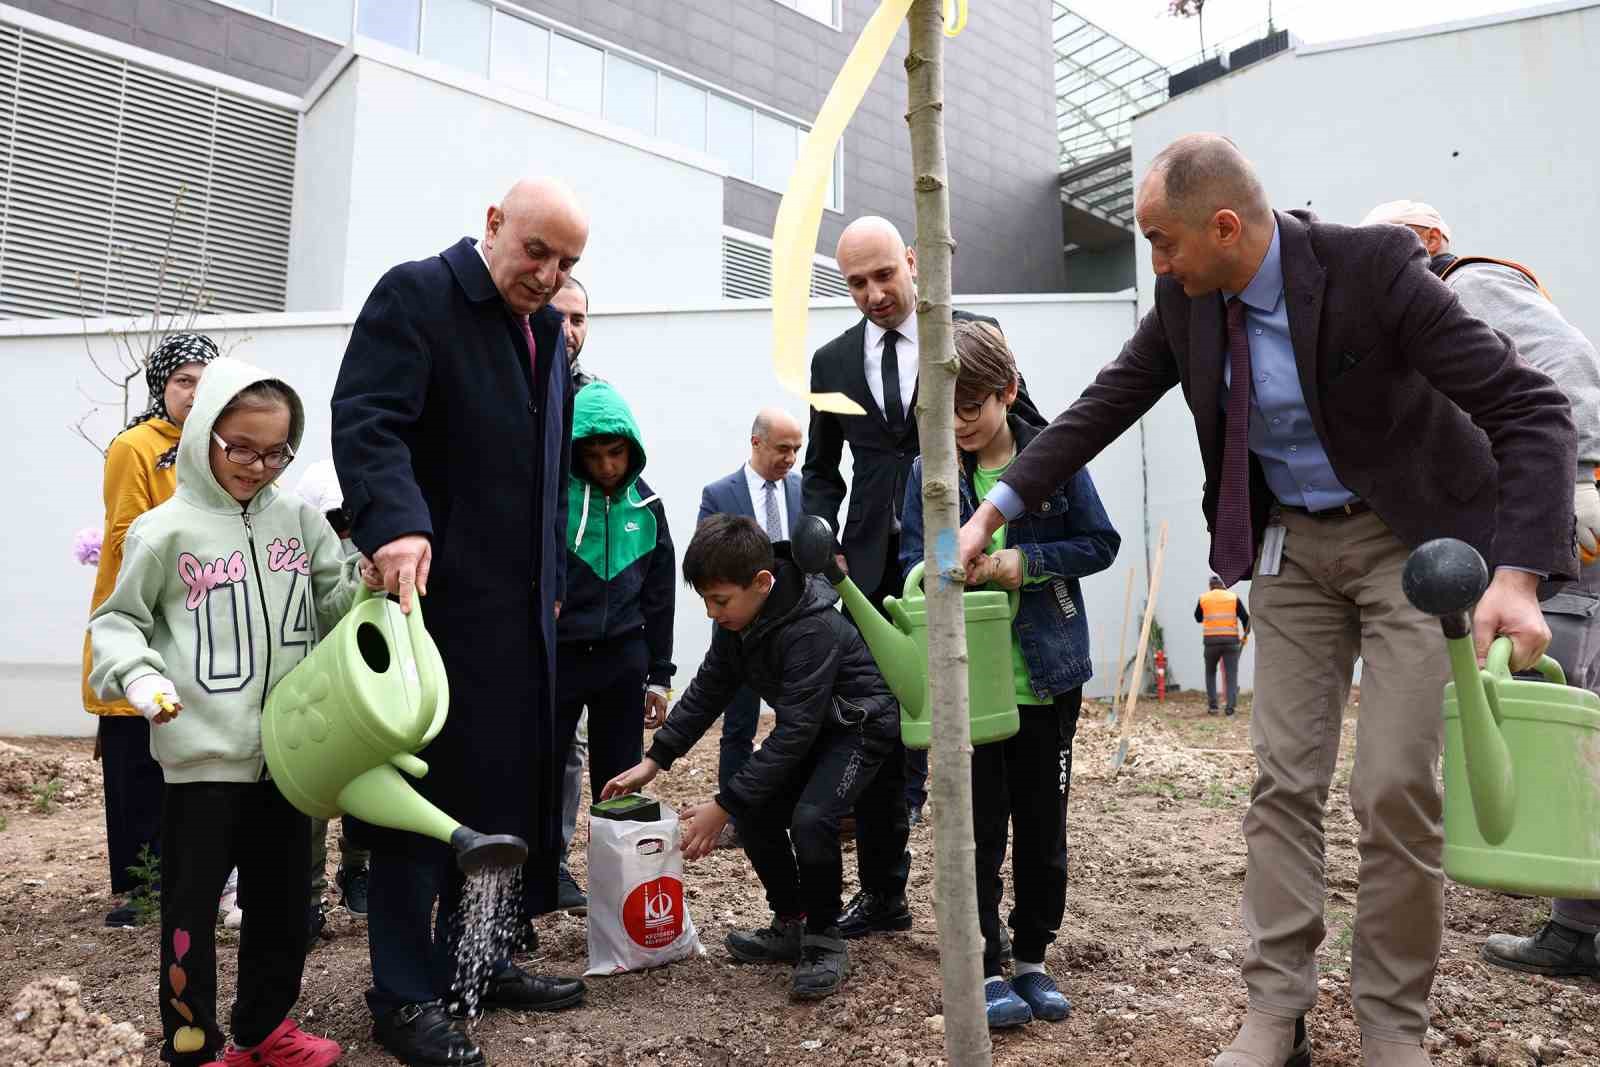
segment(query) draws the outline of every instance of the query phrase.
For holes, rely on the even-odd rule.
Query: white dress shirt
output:
[[[766,479],[754,470],[748,462],[744,466],[744,470],[756,521],[765,531],[767,525],[765,507],[765,487]],[[772,541],[789,540],[789,523],[787,511],[785,479],[779,479],[775,482],[774,491],[780,529],[778,536],[774,536],[768,531]]]
[[[917,331],[914,316],[908,316],[895,331],[900,335],[895,347],[900,381],[900,397],[906,421],[914,420],[913,401],[917,380],[919,360]],[[883,341],[887,331],[868,319],[866,323],[863,354],[865,377],[870,391],[880,410],[884,412],[883,363]]]

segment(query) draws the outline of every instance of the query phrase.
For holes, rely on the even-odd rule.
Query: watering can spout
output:
[[[802,515],[791,532],[791,550],[796,564],[808,574],[821,574],[835,587],[865,641],[885,680],[906,714],[918,718],[922,713],[926,690],[926,668],[917,642],[885,618],[841,569],[835,559],[833,531],[822,518]]]
[[[1472,634],[1471,610],[1488,586],[1488,570],[1481,556],[1470,545],[1455,539],[1436,539],[1419,546],[1407,561],[1402,580],[1405,595],[1416,608],[1439,619],[1446,640],[1461,723],[1461,739],[1473,809],[1481,836],[1491,845],[1498,845],[1510,835],[1516,804],[1517,786],[1512,757],[1501,728],[1497,692],[1497,678],[1508,677],[1510,642],[1501,637],[1490,655],[1490,670],[1479,669]]]

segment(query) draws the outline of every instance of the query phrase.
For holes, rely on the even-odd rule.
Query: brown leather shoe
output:
[[[1254,1010],[1249,1010],[1237,1036],[1212,1062],[1212,1067],[1311,1067],[1311,1050],[1303,1018],[1290,1020],[1268,1015]]]

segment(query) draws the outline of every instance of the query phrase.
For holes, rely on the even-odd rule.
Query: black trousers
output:
[[[160,1058],[176,1065],[202,1064],[218,1059],[225,1040],[216,1018],[216,969],[215,932],[218,902],[231,868],[238,867],[238,902],[245,915],[239,939],[237,992],[229,1022],[233,1041],[242,1050],[258,1045],[287,1017],[299,995],[307,944],[306,902],[309,884],[310,819],[290,805],[270,780],[251,783],[208,782],[167,785],[164,796],[161,911],[160,1010],[165,1038]],[[180,1030],[200,1029],[204,1040],[198,1051],[178,1053],[174,1046]]]
[[[767,893],[768,904],[776,916],[789,917],[805,914],[808,933],[822,933],[836,925],[841,905],[842,863],[838,832],[841,818],[862,802],[892,749],[888,741],[853,731],[825,728],[807,758],[765,803],[746,811],[738,821],[741,842]],[[858,850],[867,852],[858,837]]]
[[[650,651],[641,633],[601,642],[558,644],[556,687],[556,750],[564,755],[570,751],[584,707],[589,709],[589,764],[592,800],[597,800],[606,783],[642,760],[644,703]]]
[[[927,780],[929,776],[929,763],[928,750],[902,749],[904,799],[907,807],[920,813],[927,802]],[[885,597],[902,595],[904,588],[898,554],[899,540],[898,534],[891,534],[883,576],[877,589],[868,593],[869,600],[881,613]]]
[[[150,754],[150,725],[142,715],[108,715],[99,717],[98,734],[104,789],[104,798],[111,893],[123,896],[139,887],[129,872],[145,846],[159,856],[164,783],[161,767]]]
[[[369,871],[368,934],[374,985],[365,995],[371,1012],[376,1017],[406,1005],[448,998],[455,967],[455,919],[461,903],[464,881],[447,846],[417,843],[408,850],[380,847],[372,852]]]
[[[1065,829],[1073,745],[1081,704],[1081,686],[1057,696],[1053,704],[1020,706],[1020,731],[1009,739],[976,747],[972,759],[972,775],[979,919],[984,941],[985,978],[1002,974],[999,908],[1003,890],[1000,872],[1006,854],[1008,822],[1013,838],[1012,871],[1014,906],[1009,917],[1016,961],[1043,963],[1046,947],[1054,940],[1064,914],[1068,869]]]
[[[1209,707],[1217,708],[1217,666],[1220,661],[1226,668],[1226,708],[1236,708],[1239,684],[1238,668],[1241,646],[1239,642],[1217,643],[1207,642],[1204,646],[1204,660],[1207,698]]]

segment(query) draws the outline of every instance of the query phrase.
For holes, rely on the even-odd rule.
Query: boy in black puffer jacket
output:
[[[683,854],[691,861],[709,853],[730,816],[737,816],[742,844],[765,888],[775,918],[769,928],[729,935],[729,954],[743,962],[794,962],[792,996],[808,1000],[835,993],[848,972],[847,948],[837,929],[842,877],[838,823],[858,802],[892,804],[901,798],[873,796],[879,768],[898,734],[899,707],[857,630],[834,607],[838,594],[820,578],[807,578],[790,558],[787,542],[773,546],[758,525],[746,516],[714,515],[701,522],[683,557],[684,578],[702,597],[717,630],[703,664],[639,764],[606,784],[605,797],[638,791],[692,747],[746,684],[775,710],[776,725],[749,761],[716,797],[683,812]]]

